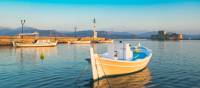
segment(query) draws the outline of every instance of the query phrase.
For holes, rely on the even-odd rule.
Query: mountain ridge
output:
[[[45,30],[37,28],[31,27],[24,27],[24,33],[28,33],[37,32],[41,35],[39,36],[61,36],[70,37],[74,37],[76,33],[76,38],[77,37],[91,37],[93,33],[92,33],[93,31],[88,29],[75,32],[71,31],[72,32],[68,31],[64,31],[50,30]],[[124,32],[108,31],[97,31],[98,38],[99,37],[101,37],[115,39],[121,39],[119,38],[124,39],[150,39],[151,37],[151,35],[153,35],[157,34],[157,31],[142,32],[133,34],[134,33],[128,32]],[[21,27],[16,28],[0,27],[0,36],[13,36],[18,34],[21,33]],[[200,39],[200,34],[193,35],[189,34],[183,34],[183,38],[186,39]],[[169,33],[171,33],[170,31]]]
[[[65,31],[60,32],[62,31],[50,30],[44,30],[36,28],[30,27],[24,27],[24,33],[28,33],[37,32],[41,35],[39,36],[59,36],[74,37],[76,33],[77,38],[78,37],[88,37],[92,36],[93,33],[92,32],[94,31],[90,30],[85,30],[75,32],[77,33],[73,32]],[[129,38],[134,38],[132,33],[127,32],[123,32],[107,31],[97,31],[97,33],[98,37],[111,38],[117,39],[118,38],[126,38],[131,39]],[[14,29],[10,28],[0,27],[0,36],[13,36],[18,34],[21,33],[21,28],[16,28]]]

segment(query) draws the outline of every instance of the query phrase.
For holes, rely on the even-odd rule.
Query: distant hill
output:
[[[135,34],[135,38],[138,39],[150,39],[152,35],[156,35],[159,33],[156,31],[151,31],[153,32],[149,32],[137,33]],[[200,40],[200,34],[183,34],[183,39],[186,40]],[[173,32],[166,32],[169,34],[173,34]]]
[[[52,30],[45,30],[29,27],[25,27],[24,29],[24,33],[28,33],[37,32],[41,35],[39,36],[68,36],[70,37],[75,36],[75,32],[63,32]],[[106,31],[97,31],[98,37],[111,38],[115,39],[124,38],[130,39],[134,38],[134,35],[132,33],[126,32],[122,32]],[[21,33],[21,28],[12,29],[10,28],[4,28],[0,27],[0,35],[3,36],[1,35],[6,35],[11,36],[16,35],[20,33]],[[77,31],[76,33],[77,37],[85,37],[92,36],[92,33],[94,33],[90,30],[85,30],[83,31]]]
[[[107,31],[97,31],[97,33],[98,37],[102,37],[107,38],[117,39],[121,38],[130,39],[134,38],[134,35],[132,33],[126,32],[121,32]],[[76,32],[77,37],[83,37],[92,36],[93,32],[94,31],[88,30],[83,30],[85,31],[80,31]],[[67,36],[73,36],[76,34],[73,32],[68,32],[64,34]]]
[[[134,35],[130,33],[126,32],[121,32],[107,31],[97,31],[97,33],[98,37],[102,37],[107,38],[117,39],[121,38],[130,39],[134,38]],[[93,35],[93,31],[89,30],[83,30],[85,31],[80,31],[76,32],[76,36],[79,37],[85,37],[92,36]],[[65,32],[65,35],[68,36],[75,36],[75,32]]]
[[[107,31],[97,31],[98,37],[101,37],[115,39],[150,39],[151,37],[151,35],[156,35],[157,33],[157,31],[147,32],[135,33],[135,34],[128,32],[123,32]],[[75,32],[64,32],[53,30],[44,30],[31,27],[25,27],[24,29],[24,33],[26,33],[39,32],[40,36],[66,36],[71,37],[75,36]],[[11,36],[16,35],[20,33],[21,33],[21,28],[17,28],[13,29],[12,28],[0,27],[0,36],[4,35]],[[83,31],[77,31],[76,33],[77,37],[87,37],[92,36],[92,30],[85,30]],[[183,39],[195,39],[199,40],[200,38],[200,34],[196,35],[193,35],[183,34]],[[169,33],[171,33],[170,31]]]
[[[25,27],[24,29],[24,33],[28,33],[37,32],[41,35],[39,36],[44,36],[55,35],[59,35],[60,36],[65,34],[63,33],[52,30],[42,30],[35,28],[29,27]],[[13,36],[18,34],[21,33],[21,28],[12,29],[10,28],[4,28],[0,27],[0,35],[4,35]]]
[[[134,34],[127,32],[121,32],[107,31],[98,31],[98,35],[101,37],[103,37],[115,39],[121,38],[128,39],[132,39],[136,36]]]
[[[12,30],[14,29],[8,28],[0,27],[0,35],[8,35],[10,36],[20,33],[16,30]]]
[[[137,33],[135,34],[135,38],[140,39],[150,39],[152,35],[156,35],[157,33],[157,31],[152,31],[154,32],[147,32]]]
[[[183,38],[188,40],[192,40],[190,39],[195,40],[200,40],[200,34],[193,35],[183,34]]]

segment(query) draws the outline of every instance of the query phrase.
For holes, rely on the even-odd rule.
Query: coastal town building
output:
[[[182,34],[172,33],[168,33],[164,31],[158,31],[158,34],[156,35],[152,35],[151,38],[153,40],[182,40],[183,38]]]

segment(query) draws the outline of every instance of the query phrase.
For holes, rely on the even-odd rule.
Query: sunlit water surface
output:
[[[91,73],[91,67],[85,59],[89,57],[89,51],[90,45],[73,45],[61,44],[56,47],[49,47],[27,48],[20,48],[4,47],[0,47],[0,88],[63,88],[88,88],[92,87],[99,88],[104,88],[108,87],[115,88],[140,88],[144,87],[151,88],[200,88],[200,51],[200,41],[164,41],[136,40],[123,40],[133,45],[134,45],[138,42],[141,42],[141,44],[153,50],[153,55],[152,59],[150,63],[146,69],[140,72],[132,74],[111,78],[104,79],[96,82],[92,82]],[[97,44],[96,49],[98,53],[102,53],[106,51],[106,44]],[[115,43],[119,41],[120,40],[115,40]]]

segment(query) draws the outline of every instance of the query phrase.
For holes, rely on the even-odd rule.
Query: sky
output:
[[[21,26],[20,19],[26,19],[25,26],[31,27],[48,30],[55,29],[53,30],[68,31],[73,31],[74,26],[78,26],[78,30],[83,30],[90,29],[93,18],[96,18],[97,26],[97,30],[117,31],[136,32],[155,31],[162,30],[171,31],[169,32],[187,33],[200,34],[200,0],[0,0],[0,27],[16,28]]]

